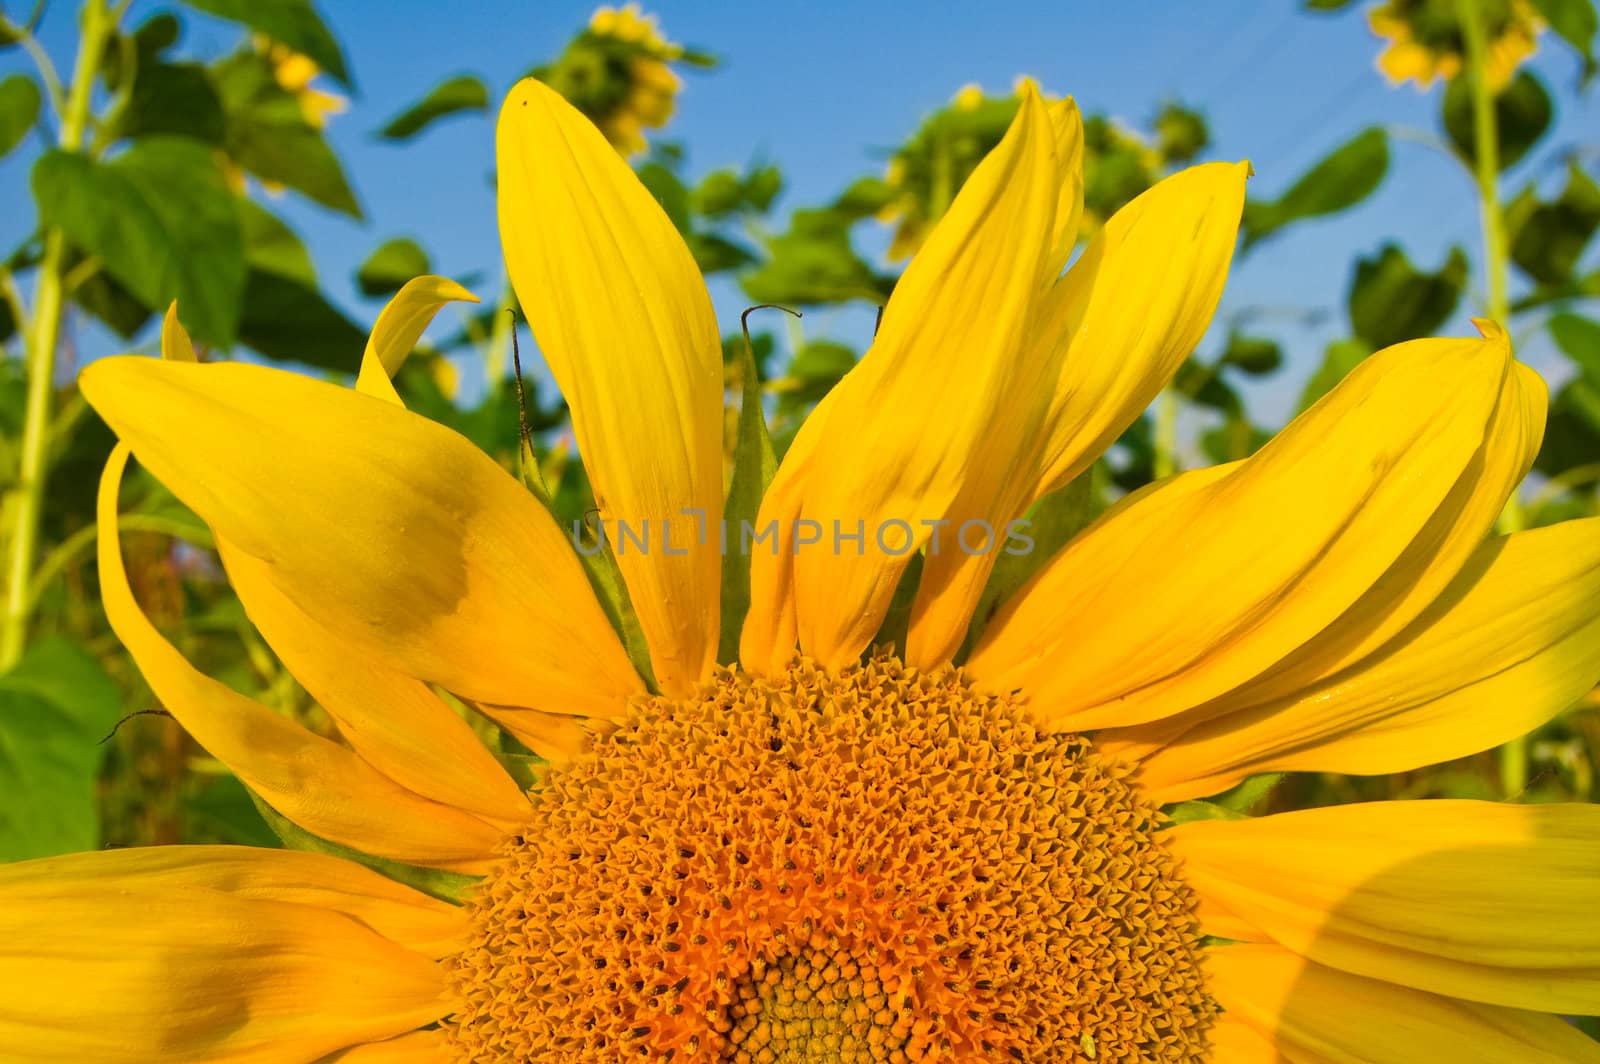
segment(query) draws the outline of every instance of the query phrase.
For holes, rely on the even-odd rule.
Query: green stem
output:
[[[46,236],[26,348],[27,388],[21,451],[8,548],[5,607],[0,634],[0,673],[10,669],[23,656],[32,609],[30,590],[48,474],[49,441],[56,356],[63,311],[63,267],[67,250],[64,235],[53,229]],[[60,129],[59,146],[68,152],[82,149],[88,127],[95,80],[102,52],[116,25],[101,0],[88,0],[83,11],[80,44]]]
[[[1470,80],[1474,124],[1475,172],[1482,222],[1486,283],[1487,309],[1489,317],[1509,332],[1508,263],[1508,243],[1498,189],[1499,157],[1495,94],[1488,80],[1488,41],[1478,0],[1456,0],[1467,51],[1467,76]],[[1502,788],[1508,797],[1517,797],[1528,787],[1527,741],[1525,737],[1512,740],[1500,748],[1499,757]],[[1526,528],[1526,512],[1515,489],[1508,499],[1500,519],[1500,531],[1510,533]]]
[[[1157,400],[1153,438],[1153,465],[1154,477],[1158,480],[1173,475],[1177,470],[1177,425],[1179,410],[1179,399],[1175,390],[1170,387],[1163,390]]]

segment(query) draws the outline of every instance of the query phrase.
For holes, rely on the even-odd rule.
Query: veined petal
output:
[[[1205,710],[1211,716],[1236,707],[1248,707],[1295,693],[1367,657],[1398,634],[1444,591],[1491,531],[1508,498],[1529,471],[1542,443],[1547,411],[1547,389],[1537,373],[1513,361],[1479,453],[1470,462],[1453,489],[1394,565],[1339,619],[1261,677],[1228,694]],[[1476,322],[1491,342],[1503,342],[1506,334],[1490,321]]]
[[[272,583],[269,565],[239,551],[218,536],[218,550],[232,584],[252,622],[289,671],[333,719],[354,750],[385,775],[425,798],[464,810],[500,826],[517,827],[531,814],[525,796],[464,720],[423,683],[373,661],[305,614]]]
[[[1211,1059],[1223,1064],[1279,1064],[1283,1059],[1270,1039],[1258,1032],[1234,1013],[1224,1013],[1218,1016],[1207,1037],[1210,1044]]]
[[[149,469],[234,547],[269,564],[273,584],[308,615],[382,664],[472,699],[586,715],[621,717],[627,697],[643,689],[569,545],[549,512],[487,457],[453,431],[368,396],[288,373],[242,364],[189,365],[138,358],[109,358],[88,367],[81,376],[82,391]]]
[[[357,390],[398,405],[403,404],[391,381],[438,311],[450,301],[480,302],[477,297],[457,283],[445,277],[426,275],[408,280],[384,308],[375,323],[365,350],[356,383]]]
[[[323,854],[244,846],[208,845],[138,847],[91,852],[0,865],[0,892],[9,900],[45,898],[61,887],[105,886],[158,893],[204,890],[221,892],[237,898],[294,903],[351,916],[386,939],[432,959],[460,950],[470,933],[470,923],[461,907],[436,899],[353,862]]]
[[[1483,545],[1442,597],[1405,632],[1372,658],[1294,695],[1206,721],[1170,740],[1146,739],[1137,728],[1107,733],[1107,751],[1141,762],[1141,786],[1155,801],[1168,802],[1221,791],[1253,773],[1304,770],[1376,775],[1410,770],[1479,752],[1529,732],[1572,705],[1600,679],[1600,518],[1587,518],[1497,538]]]
[[[541,350],[571,409],[574,431],[604,521],[649,530],[649,550],[617,553],[619,564],[649,648],[656,678],[665,694],[685,695],[710,674],[719,641],[720,563],[716,537],[701,534],[722,513],[722,374],[721,341],[705,285],[685,244],[660,206],[593,125],[554,91],[530,78],[514,86],[500,113],[497,135],[500,228],[511,278]]]
[[[113,851],[0,866],[0,1038],[8,1060],[24,1062],[93,1061],[97,1063],[309,1061],[349,1046],[403,1034],[439,1019],[450,1010],[443,971],[428,957],[386,938],[385,928],[416,931],[432,906],[379,876],[328,857],[272,851],[219,854],[224,848],[172,847],[181,853]],[[183,867],[220,856],[221,871]]]
[[[241,780],[280,813],[315,835],[359,850],[410,863],[466,871],[484,868],[503,833],[473,816],[405,790],[353,752],[319,736],[198,671],[151,624],[132,595],[117,538],[117,497],[128,454],[127,444],[116,445],[101,481],[98,507],[101,595],[109,623],[164,706],[206,750],[234,770]]]
[[[1018,356],[1043,287],[1060,188],[1055,135],[1036,93],[1024,90],[1022,107],[1001,144],[977,167],[896,286],[870,351],[834,390],[833,409],[808,458],[810,473],[785,460],[767,496],[790,507],[799,494],[798,519],[828,537],[782,561],[793,566],[796,616],[801,649],[827,668],[853,661],[877,632],[909,557],[930,538],[932,522],[947,518],[965,487],[964,509],[992,511],[1018,475],[1032,468],[1023,444],[1036,437],[1044,406],[1037,398],[1042,367]],[[778,564],[759,555],[753,561],[753,587],[762,584],[762,567]],[[835,552],[834,534],[861,535]],[[775,516],[775,504],[762,506],[760,522]]]
[[[1449,1061],[1466,1064],[1592,1064],[1600,1060],[1600,1045],[1558,1017],[1437,996],[1321,966],[1279,947],[1250,945],[1215,947],[1207,956],[1208,987],[1226,1011],[1223,1019],[1245,1024],[1274,1045],[1280,1055],[1266,1058],[1309,1064],[1416,1064],[1421,1061]],[[1217,1060],[1232,1063],[1234,1056],[1218,1055]],[[1219,1040],[1215,1044],[1219,1051],[1231,1043]]]
[[[1192,888],[1268,934],[1276,942],[1320,964],[1417,989],[1492,1004],[1545,1012],[1590,1015],[1600,1011],[1600,856],[1600,807],[1581,804],[1527,806],[1465,801],[1430,800],[1345,805],[1234,821],[1198,821],[1176,826],[1166,834]]]
[[[1157,720],[1199,706],[1258,675],[1327,628],[1387,572],[1429,522],[1480,448],[1510,360],[1503,339],[1403,343],[1372,356],[1311,410],[1300,416],[1252,458],[1197,490],[1182,478],[1102,517],[1054,558],[995,615],[966,665],[973,679],[989,690],[1025,690],[1040,720],[1056,728],[1080,730]]]
[[[1039,177],[1036,166],[1021,171],[1011,195],[1022,210],[1040,210],[1026,199],[1037,183],[1054,199],[1044,261],[1029,285],[1028,267],[1035,248],[1016,249],[1011,282],[1027,302],[1018,308],[1029,324],[1010,339],[1014,347],[999,356],[1005,363],[988,371],[998,384],[992,393],[976,392],[966,401],[991,403],[983,428],[969,439],[955,438],[968,452],[951,456],[965,461],[955,497],[940,510],[928,498],[919,511],[924,520],[944,520],[927,538],[923,566],[909,620],[904,657],[915,668],[933,668],[952,660],[961,646],[974,611],[1006,540],[1006,525],[1026,509],[1046,427],[1046,398],[1060,370],[1065,345],[1037,342],[1039,307],[1070,253],[1082,208],[1082,124],[1075,105],[1069,101],[1044,108],[1053,144],[1053,164]],[[913,373],[921,358],[902,359],[906,373]],[[899,401],[886,394],[883,406]],[[995,238],[976,235],[973,242]]]
[[[1201,164],[1164,179],[1115,213],[1077,262],[1050,290],[1041,314],[1036,342],[1066,347],[1050,403],[1040,474],[1029,502],[1066,483],[1084,471],[1137,418],[1172,377],[1205,334],[1223,290],[1237,238],[1249,165],[1243,162]]]

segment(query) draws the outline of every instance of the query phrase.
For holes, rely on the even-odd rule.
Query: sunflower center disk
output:
[[[1084,737],[1039,733],[1015,700],[976,693],[954,669],[919,674],[883,656],[831,675],[803,662],[772,678],[726,673],[694,700],[643,702],[630,721],[532,795],[534,813],[473,901],[474,938],[451,963],[460,1007],[448,1025],[458,1059],[488,1064],[534,1060],[617,1061],[1203,1060],[1214,1008],[1204,990],[1193,898],[1159,837],[1160,815],[1133,787],[1126,767],[1098,755]]]

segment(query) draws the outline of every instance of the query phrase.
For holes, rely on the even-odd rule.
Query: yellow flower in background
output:
[[[1452,80],[1462,69],[1467,46],[1459,17],[1457,0],[1390,0],[1368,13],[1369,24],[1374,33],[1390,42],[1377,59],[1378,69],[1396,86],[1412,79],[1420,89],[1428,89],[1436,79]],[[1542,22],[1528,0],[1472,0],[1480,6],[1488,43],[1487,78],[1496,91],[1508,84],[1522,63],[1534,53]]]
[[[438,306],[467,293],[439,277],[412,281],[378,320],[354,390],[248,364],[198,364],[171,314],[160,360],[108,358],[83,372],[84,394],[122,438],[102,479],[100,565],[106,613],[166,709],[278,814],[320,839],[391,862],[482,877],[452,905],[337,856],[239,847],[156,847],[0,866],[0,1044],[18,1061],[610,1062],[622,1059],[740,1061],[1596,1061],[1600,1048],[1556,1015],[1600,1013],[1600,807],[1440,801],[1359,804],[1254,818],[1171,821],[1162,810],[1268,772],[1398,773],[1492,747],[1557,715],[1600,678],[1600,518],[1494,537],[1493,520],[1530,465],[1544,429],[1545,389],[1492,324],[1481,339],[1421,340],[1380,351],[1248,460],[1180,475],[1126,498],[1035,569],[992,613],[982,605],[1000,551],[972,545],[1087,469],[1163,387],[1208,327],[1236,244],[1246,164],[1202,164],[1161,181],[1112,217],[1063,274],[1082,217],[1084,132],[1076,107],[1024,89],[1010,128],[965,183],[895,288],[870,351],[806,420],[763,500],[750,560],[750,602],[735,661],[720,662],[722,544],[708,522],[723,506],[721,343],[704,282],[671,222],[600,132],[553,91],[530,79],[511,91],[497,127],[500,225],[513,283],[571,415],[603,520],[628,524],[654,548],[615,546],[643,657],[624,648],[565,532],[532,495],[459,435],[404,409],[389,380]],[[118,487],[130,452],[210,525],[235,590],[268,644],[339,726],[327,740],[197,671],[152,626],[129,591],[116,530]],[[479,737],[487,720],[548,761],[526,792]],[[902,634],[874,650],[914,551],[923,559]]]
[[[317,130],[325,129],[329,117],[344,113],[348,107],[348,100],[339,94],[313,87],[312,83],[322,72],[312,59],[262,35],[254,35],[253,40],[255,48],[266,56],[278,84],[295,98],[308,125]]]
[[[557,61],[534,74],[560,92],[597,125],[616,149],[629,157],[646,149],[645,130],[664,127],[672,115],[681,82],[669,64],[680,62],[709,66],[711,59],[664,38],[654,16],[644,15],[638,5],[630,2],[617,9],[604,5],[595,11],[586,30],[576,37]]]

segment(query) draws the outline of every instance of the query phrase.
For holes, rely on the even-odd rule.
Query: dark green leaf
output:
[[[1178,393],[1192,402],[1221,412],[1231,417],[1243,416],[1243,402],[1235,391],[1220,375],[1220,364],[1216,366],[1207,365],[1190,357],[1179,369],[1173,380],[1173,386]]]
[[[721,602],[721,627],[718,662],[737,662],[740,634],[750,602],[750,556],[744,551],[744,527],[755,524],[762,499],[776,471],[776,457],[762,407],[762,390],[753,353],[747,346],[740,362],[742,393],[732,474],[723,515],[728,536],[722,559]]]
[[[1510,235],[1512,260],[1533,278],[1545,285],[1560,287],[1571,283],[1572,274],[1600,223],[1600,186],[1574,162],[1570,165],[1567,184],[1559,198],[1549,203],[1538,202],[1531,189],[1525,190],[1506,211],[1506,222]]]
[[[1326,13],[1340,11],[1349,6],[1354,0],[1302,0],[1302,7],[1308,11]]]
[[[711,172],[692,191],[691,205],[695,213],[708,217],[719,217],[738,209],[744,201],[744,184],[733,170],[726,169]]]
[[[1553,316],[1547,324],[1553,339],[1562,352],[1575,363],[1584,379],[1600,389],[1600,322],[1570,313],[1562,313]]]
[[[756,256],[751,250],[733,241],[712,233],[691,233],[686,241],[702,273],[709,274],[738,269],[756,261]]]
[[[247,788],[235,776],[227,775],[203,781],[194,792],[183,796],[184,836],[185,843],[214,843],[272,848],[279,846],[280,840],[264,820]]]
[[[252,267],[248,273],[238,339],[268,358],[353,374],[358,369],[367,335],[315,289],[296,280]]]
[[[328,207],[358,218],[363,214],[339,162],[320,131],[308,123],[297,99],[276,82],[267,59],[257,53],[246,51],[224,59],[211,68],[227,119],[226,152],[236,163],[263,181],[285,185]]]
[[[1227,347],[1219,359],[1222,363],[1233,366],[1253,377],[1274,373],[1283,363],[1282,348],[1274,341],[1267,338],[1250,336],[1235,332],[1230,334]]]
[[[268,37],[311,59],[320,68],[348,88],[353,87],[340,46],[309,0],[184,0],[189,6],[211,15],[243,25]]]
[[[1213,463],[1221,464],[1249,457],[1271,438],[1270,434],[1254,425],[1241,411],[1230,417],[1222,423],[1201,433],[1199,440],[1202,450]]]
[[[745,175],[743,183],[743,193],[746,204],[756,211],[763,212],[769,209],[783,187],[783,177],[781,172],[776,166],[764,165],[752,169]]]
[[[159,63],[139,68],[127,104],[118,114],[114,126],[117,137],[133,138],[164,134],[187,137],[214,145],[222,144],[225,136],[225,121],[220,101],[205,68],[193,63],[167,64]]]
[[[153,311],[162,311],[172,299],[179,299],[187,327],[200,340],[225,347],[234,340],[244,279],[243,245],[235,201],[209,149],[183,138],[146,138],[110,163],[97,163],[81,155],[51,150],[34,165],[32,183],[42,225],[60,228],[79,250],[99,257],[110,274]]]
[[[1495,108],[1499,167],[1503,170],[1515,164],[1533,147],[1549,128],[1554,112],[1552,101],[1539,79],[1529,71],[1523,70],[1495,97]],[[1448,83],[1442,104],[1443,123],[1447,134],[1458,155],[1470,165],[1476,158],[1476,135],[1470,78],[1457,76]]]
[[[430,265],[426,252],[413,239],[401,237],[387,240],[370,255],[357,271],[356,282],[366,296],[381,296],[396,292],[406,283],[416,277],[429,273]]]
[[[880,178],[873,176],[867,176],[856,180],[845,190],[833,204],[833,210],[849,220],[864,218],[877,214],[895,198],[895,190]]]
[[[0,81],[0,157],[7,155],[18,145],[37,121],[42,101],[40,91],[32,79],[22,74],[13,74]]]
[[[1362,361],[1372,353],[1373,348],[1357,337],[1332,342],[1326,350],[1323,363],[1308,381],[1302,393],[1298,409],[1305,410],[1318,401]]]
[[[77,284],[70,295],[73,303],[89,313],[124,340],[131,340],[149,320],[153,312],[151,307],[133,294],[102,268],[95,270]],[[68,254],[69,270],[84,261],[83,253],[74,251]]]
[[[246,249],[246,261],[249,266],[300,282],[309,287],[316,287],[317,275],[309,253],[299,238],[287,224],[253,200],[241,197],[237,201]]]
[[[1373,127],[1363,131],[1336,149],[1311,168],[1277,201],[1252,201],[1246,204],[1243,221],[1245,246],[1257,242],[1286,225],[1302,219],[1336,213],[1361,202],[1377,188],[1386,173],[1389,162],[1388,136],[1381,128]]]
[[[37,641],[13,670],[0,678],[0,862],[97,849],[100,843],[96,780],[104,749],[99,743],[116,723],[120,710],[119,690],[93,656],[67,640],[48,638]]]
[[[1578,52],[1584,63],[1585,77],[1592,75],[1595,69],[1595,58],[1593,50],[1593,41],[1597,28],[1597,15],[1592,0],[1533,0],[1534,7],[1554,31]]]
[[[1544,442],[1535,463],[1535,469],[1548,476],[1555,476],[1569,469],[1594,463],[1600,455],[1600,388],[1583,376],[1570,381],[1559,389],[1551,400]]]
[[[1349,315],[1354,333],[1374,349],[1433,334],[1454,311],[1468,276],[1468,262],[1460,248],[1453,248],[1441,269],[1434,273],[1422,273],[1415,268],[1398,245],[1386,244],[1374,258],[1362,258],[1357,262],[1348,299]]]
[[[486,111],[489,103],[487,89],[481,80],[471,75],[458,75],[438,83],[419,101],[402,111],[382,127],[378,135],[385,139],[401,141],[410,139],[438,120],[454,114]]]
[[[1154,122],[1158,148],[1164,161],[1170,165],[1182,165],[1191,162],[1210,144],[1209,130],[1202,114],[1175,102],[1169,102],[1162,107]]]

